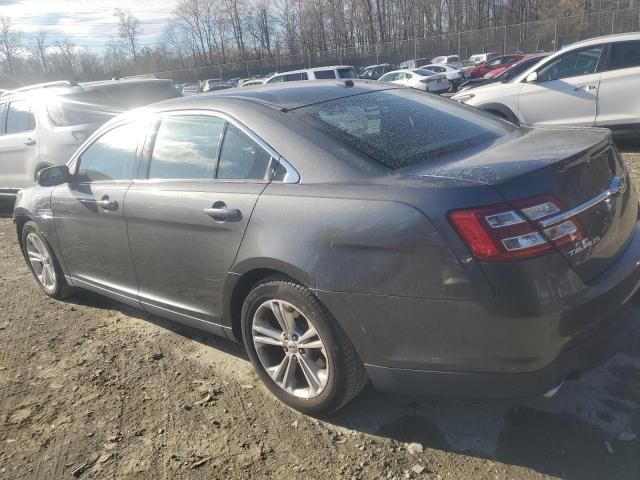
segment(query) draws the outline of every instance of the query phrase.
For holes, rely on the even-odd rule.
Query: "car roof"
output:
[[[216,102],[222,100],[232,100],[262,104],[283,111],[289,110],[340,98],[372,92],[400,88],[375,81],[352,79],[346,80],[315,80],[300,82],[289,82],[282,84],[266,84],[253,87],[237,88],[199,95],[195,97],[181,97],[160,102],[149,108],[157,111],[187,109],[215,108]]]
[[[349,68],[354,68],[350,65],[329,65],[331,66],[309,68],[287,71],[281,72],[277,72],[271,76],[273,76],[307,72],[311,71],[313,72],[318,71],[331,70]]]
[[[597,45],[603,43],[618,42],[623,41],[640,40],[640,32],[635,32],[633,33],[625,33],[602,36],[576,42],[565,47],[563,50],[585,47],[586,46]]]

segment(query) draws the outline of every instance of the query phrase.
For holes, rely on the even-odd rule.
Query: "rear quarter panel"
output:
[[[259,198],[232,272],[241,274],[253,268],[273,268],[281,270],[277,265],[286,265],[294,272],[304,272],[309,287],[320,290],[378,295],[429,298],[477,299],[490,297],[493,293],[485,280],[477,281],[478,272],[467,265],[463,265],[454,251],[429,219],[410,197],[412,193],[420,197],[418,189],[409,189],[409,194],[393,187],[357,185],[345,186],[271,184]]]

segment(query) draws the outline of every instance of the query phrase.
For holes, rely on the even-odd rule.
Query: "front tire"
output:
[[[342,407],[358,394],[367,382],[364,366],[345,334],[329,312],[309,289],[284,276],[272,276],[258,284],[249,294],[244,303],[242,313],[242,328],[243,340],[249,357],[259,377],[271,392],[285,404],[305,414],[314,415],[331,413]]]
[[[44,236],[33,221],[29,221],[24,226],[22,230],[22,248],[25,259],[34,277],[44,292],[49,296],[56,299],[62,299],[67,297],[73,293],[73,289],[69,286],[59,265]]]

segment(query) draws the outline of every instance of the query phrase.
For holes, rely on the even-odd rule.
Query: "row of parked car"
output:
[[[385,63],[362,67],[358,73],[353,66],[344,65],[327,66],[272,73],[264,77],[244,79],[236,78],[225,81],[221,79],[210,79],[200,82],[197,91],[208,92],[232,88],[293,81],[327,79],[342,79],[357,78],[397,83],[433,93],[454,92],[463,86],[467,88],[474,86],[477,79],[495,77],[524,59],[532,57],[517,53],[506,55],[499,55],[495,53],[485,53],[472,56],[462,63],[457,55],[438,56],[432,59],[422,58],[407,60],[397,65]]]
[[[640,125],[640,98],[633,93],[640,77],[640,32],[603,37],[577,43],[554,53],[495,55],[490,53],[474,56],[464,66],[456,56],[409,60],[395,67],[389,64],[371,65],[357,73],[354,67],[346,65],[321,67],[276,73],[265,79],[209,79],[198,85],[186,84],[176,86],[169,80],[147,78],[78,83],[60,82],[36,85],[6,92],[0,96],[0,195],[13,195],[18,190],[34,182],[38,171],[44,167],[64,163],[70,156],[99,125],[120,112],[176,96],[266,84],[325,79],[349,80],[359,78],[402,85],[437,94],[452,90],[458,91],[453,100],[473,106],[516,123],[567,124],[586,126],[602,126],[617,130],[637,130]]]

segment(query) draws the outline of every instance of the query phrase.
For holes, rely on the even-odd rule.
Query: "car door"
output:
[[[69,183],[55,187],[52,196],[52,206],[56,231],[64,262],[73,284],[113,296],[124,302],[137,306],[137,279],[131,260],[124,210],[126,192],[131,184],[138,165],[138,145],[141,135],[145,130],[143,122],[119,124],[100,134],[74,158],[70,168],[74,175]]]
[[[31,109],[30,102],[22,100],[8,102],[5,126],[5,133],[0,140],[0,160],[5,177],[6,188],[14,189],[23,188],[34,184],[33,168],[37,162],[38,154],[38,141],[35,116]]]
[[[598,93],[601,75],[600,69],[603,46],[599,45],[570,51],[542,65],[537,71],[537,80],[533,82],[523,82],[518,101],[519,119],[524,123],[557,124],[566,124],[582,126],[591,126],[595,124]]]
[[[636,93],[640,80],[640,40],[632,41],[611,43],[601,78],[598,92],[596,125],[613,128],[629,126],[640,127],[640,96]]]
[[[0,151],[2,148],[2,144],[4,140],[5,136],[5,132],[6,114],[8,107],[8,102],[0,103]],[[0,154],[0,196],[7,193],[10,188],[7,181],[2,160],[2,156]]]
[[[152,145],[145,146],[148,167],[133,184],[127,195],[126,212],[132,256],[139,280],[139,297],[144,309],[190,324],[214,326],[220,323],[220,301],[224,281],[233,263],[258,197],[265,188],[274,153],[242,125],[225,115],[196,111],[170,113],[161,119]]]

